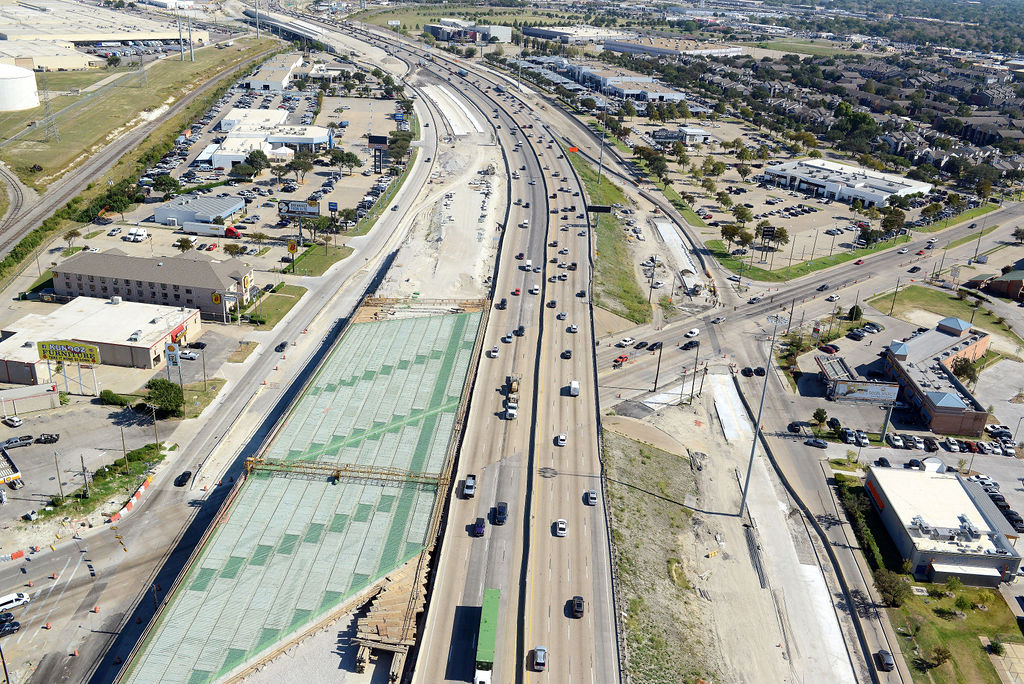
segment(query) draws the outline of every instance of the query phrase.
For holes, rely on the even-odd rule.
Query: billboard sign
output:
[[[394,115],[394,120],[397,121],[403,121],[404,119],[404,113],[402,112],[396,112]]]
[[[775,226],[766,226],[762,228],[762,240],[766,242],[770,242],[774,239],[776,230]]]
[[[611,213],[611,205],[594,205],[592,204],[587,206],[587,211],[591,213]]]
[[[180,364],[180,347],[178,344],[169,342],[165,344],[165,354],[168,366],[173,367],[178,367]]]
[[[369,149],[378,150],[386,150],[388,146],[388,140],[387,136],[373,135],[368,135],[368,145]]]
[[[320,214],[320,206],[317,200],[283,200],[278,202],[278,210],[280,215],[289,218],[317,218]]]
[[[37,350],[41,359],[53,361],[96,364],[100,363],[99,350],[96,346],[68,340],[58,340],[56,341],[45,341],[37,342]]]
[[[831,397],[836,400],[857,401],[871,403],[888,404],[896,401],[899,388],[899,383],[861,381],[853,380],[837,380]]]

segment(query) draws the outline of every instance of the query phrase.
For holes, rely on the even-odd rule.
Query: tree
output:
[[[189,251],[193,249],[195,245],[194,241],[187,237],[180,237],[173,245],[179,252],[184,253]]]
[[[992,190],[992,181],[983,178],[977,182],[975,189],[976,194],[980,197],[986,200],[989,198]]]
[[[828,417],[827,412],[824,408],[816,408],[812,415],[813,420],[819,427],[827,422]]]
[[[733,243],[735,242],[739,235],[739,228],[733,224],[721,225],[720,232],[722,239],[726,241],[730,249]]]
[[[951,659],[952,655],[949,649],[944,646],[937,646],[933,652],[933,660],[936,667],[940,666]]]
[[[172,176],[167,174],[162,174],[155,178],[152,186],[154,190],[163,193],[177,192],[181,186],[179,181]]]
[[[732,213],[736,220],[740,225],[742,227],[753,219],[753,215],[750,209],[742,205],[733,206]]]
[[[579,104],[581,108],[587,111],[591,111],[595,109],[597,105],[595,98],[585,97],[579,100]]]
[[[120,65],[122,59],[118,56],[114,55],[107,58],[106,63],[107,63],[107,67],[111,68],[115,68]]]
[[[905,222],[905,214],[902,210],[895,208],[891,208],[882,220],[881,224],[883,229],[888,232],[895,232],[902,228]]]
[[[701,184],[703,189],[710,195],[716,192],[716,185],[714,181],[709,178],[704,178]]]
[[[314,168],[312,160],[304,156],[296,154],[294,159],[287,164],[289,171],[295,174],[297,180],[304,180],[305,175]]]
[[[183,389],[177,384],[161,378],[152,378],[147,382],[146,387],[149,391],[148,399],[157,409],[166,414],[179,415],[184,402]]]
[[[746,164],[739,164],[736,168],[737,172],[744,181],[752,172],[751,167]]]
[[[718,191],[715,196],[716,202],[725,209],[729,209],[733,206],[733,202],[730,196],[727,192],[723,191]]]
[[[848,316],[848,320],[853,321],[858,321],[862,318],[863,312],[860,306],[855,304],[849,309]]]
[[[226,221],[223,217],[218,215],[213,219],[212,223],[218,225],[222,225],[220,226],[226,225]]]
[[[259,247],[270,239],[270,236],[265,233],[257,231],[249,234],[249,239],[255,244]]]
[[[965,357],[956,357],[951,364],[950,368],[954,375],[962,380],[968,381],[972,383],[976,383],[978,379],[978,373],[977,369],[969,359]]]
[[[467,47],[463,53],[466,58],[473,58],[477,52],[476,48],[472,47]]]
[[[250,178],[256,174],[256,169],[244,162],[242,162],[232,166],[229,175],[236,178]]]
[[[223,245],[224,252],[233,257],[237,257],[241,255],[246,251],[245,247],[236,243],[230,243]]]
[[[623,115],[624,116],[631,119],[637,115],[637,111],[635,107],[630,100],[626,100],[622,105],[621,110],[620,110]]]
[[[64,240],[67,242],[69,250],[72,247],[73,243],[77,238],[81,237],[82,233],[77,229],[71,229],[64,234]]]
[[[251,167],[255,172],[257,174],[270,167],[270,161],[266,154],[261,150],[256,149],[250,152],[245,159],[244,163]]]
[[[270,166],[270,172],[276,179],[280,183],[283,178],[291,172],[291,170],[287,165],[281,164]]]
[[[885,568],[877,570],[874,574],[874,584],[881,597],[886,604],[892,607],[899,607],[911,596],[911,590],[909,582],[901,575]]]

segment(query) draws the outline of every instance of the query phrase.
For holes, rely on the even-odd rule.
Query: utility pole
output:
[[[59,466],[58,457],[58,453],[55,449],[54,454],[55,470],[61,499],[62,503],[64,499],[64,494],[61,479],[61,474]]]
[[[130,474],[130,467],[127,455],[126,445],[124,433],[124,429],[122,426],[121,431],[121,436],[123,456],[125,464],[126,470],[126,474]]]
[[[204,392],[208,390],[206,366],[205,365],[205,349],[201,350],[202,358],[203,377],[204,387]],[[241,315],[239,315],[239,322],[241,319]]]
[[[158,436],[157,427],[156,406],[151,406],[152,413],[154,425],[154,435],[155,441],[158,446],[160,445],[160,441]]]
[[[981,239],[984,233],[985,225],[986,220],[987,222],[987,214],[983,219],[982,225],[979,231],[978,235],[978,239],[976,244],[976,248],[973,259],[976,261],[978,257],[980,248]]]
[[[656,376],[654,382],[654,387],[652,393],[657,391],[658,380],[660,373],[660,369],[662,357],[662,353],[664,348],[664,344],[659,348],[658,361],[656,369]]]
[[[192,39],[191,22],[191,16],[187,16],[188,26],[188,35],[190,55],[190,61],[193,62],[195,61],[194,56],[194,48]]]
[[[900,281],[899,277],[898,277],[895,288],[889,314],[887,315],[891,316],[894,309],[896,299],[898,292]]]
[[[766,393],[769,374],[766,373],[764,379],[760,401],[747,469],[742,493],[741,506],[739,510],[739,517],[742,517],[746,507],[748,492],[754,457],[761,430],[761,422]],[[770,362],[772,350],[774,346],[779,320],[779,316],[775,314],[774,319],[773,333],[766,354],[765,367],[770,369]]]
[[[184,62],[184,47],[181,24],[180,21],[180,16],[176,12],[175,14],[179,36],[179,45],[180,61]]]
[[[88,473],[84,461],[84,455],[80,455],[81,461],[83,481],[83,498],[89,498],[89,482]]]
[[[699,340],[698,342],[695,351],[694,371],[692,380],[691,385],[690,404],[692,405],[693,401],[694,391],[696,382],[696,378],[698,366],[698,361],[700,345]]]
[[[795,297],[794,297],[791,304],[791,311],[790,316],[787,320],[787,326],[785,334],[789,335],[790,329],[790,323],[794,317],[795,307]]]
[[[939,268],[938,270],[940,274],[943,269],[945,256],[948,251],[951,241],[947,241],[947,246],[943,249],[943,253],[940,262]]]
[[[255,0],[254,4],[255,10],[255,14],[256,36],[258,40],[260,37],[260,33],[259,10],[259,0]]]
[[[704,382],[705,381],[708,370],[707,366],[704,367],[701,379],[701,385],[697,393],[697,396],[701,396],[702,394]]]

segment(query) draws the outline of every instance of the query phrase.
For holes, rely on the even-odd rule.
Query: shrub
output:
[[[100,392],[99,398],[101,404],[105,405],[126,406],[130,403],[129,399],[121,396],[109,389],[105,389]]]
[[[874,574],[874,583],[882,599],[890,606],[895,607],[899,607],[910,597],[911,593],[910,583],[901,575],[886,569],[879,569]]]
[[[1004,655],[1005,651],[1005,646],[1001,641],[997,639],[993,639],[990,643],[988,649],[991,653],[995,655],[1000,656]]]

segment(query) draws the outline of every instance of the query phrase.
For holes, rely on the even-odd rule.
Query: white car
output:
[[[186,360],[195,360],[199,357],[195,352],[186,350],[179,353],[179,358]]]
[[[897,253],[900,254],[905,254],[909,252],[909,249],[905,247],[900,249],[899,249]]]
[[[567,327],[567,332],[572,333],[577,333],[578,331],[578,327],[576,324],[572,324]]]
[[[562,311],[564,312],[559,312],[556,316],[557,321],[558,320],[565,320],[566,318],[566,312]]]
[[[489,352],[489,356],[492,358],[498,358],[499,354],[499,348],[497,345],[493,345]]]
[[[564,433],[560,433],[555,437],[555,441],[556,445],[561,447],[566,445],[567,441],[567,435]]]
[[[902,438],[898,434],[890,433],[886,437],[892,447],[898,448],[904,448],[904,443]]]
[[[555,521],[555,536],[560,537],[565,537],[567,533],[567,522],[563,519],[559,519]]]
[[[720,316],[715,318],[710,322],[713,324],[719,324],[725,321],[725,317]]]
[[[23,424],[23,420],[17,416],[6,416],[3,420],[7,425],[14,428],[19,427]]]
[[[948,438],[945,442],[947,449],[951,452],[957,453],[960,451],[957,443],[953,438]]]
[[[696,328],[689,330],[685,335],[685,337],[689,338],[693,338],[697,337],[700,333],[700,330],[697,328]]]
[[[826,297],[826,301],[830,302],[834,302],[839,301],[840,297],[838,294],[833,294]]]
[[[531,287],[529,291],[529,293],[535,295],[539,294],[539,286],[534,285],[536,286]]]
[[[625,347],[630,345],[634,343],[635,339],[631,337],[627,337],[619,341],[616,345],[618,347]]]

